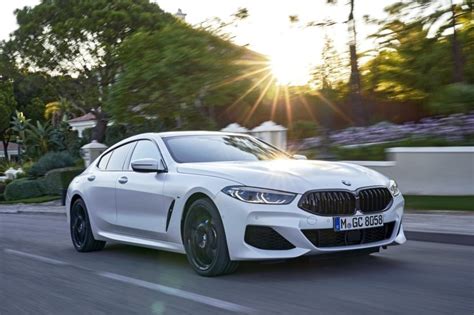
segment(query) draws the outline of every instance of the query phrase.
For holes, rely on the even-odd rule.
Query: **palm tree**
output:
[[[46,119],[50,119],[53,127],[55,128],[59,126],[61,122],[71,109],[71,104],[64,98],[60,97],[59,101],[49,102],[51,103],[46,104],[45,109],[44,115]]]
[[[53,129],[49,121],[42,125],[40,121],[36,121],[36,126],[31,123],[25,131],[26,135],[26,141],[29,147],[33,150],[33,154],[36,156],[40,156],[48,152],[49,148],[49,141],[51,133]]]

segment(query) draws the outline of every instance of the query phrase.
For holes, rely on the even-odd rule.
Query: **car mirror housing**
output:
[[[132,161],[131,165],[133,170],[133,171],[138,172],[146,173],[151,172],[166,172],[166,168],[161,160],[154,159],[150,158],[145,158]]]

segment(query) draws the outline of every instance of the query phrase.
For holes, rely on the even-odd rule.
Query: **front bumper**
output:
[[[402,224],[404,200],[401,195],[394,197],[391,207],[382,213],[384,217],[384,223],[393,222],[393,230],[384,240],[354,245],[317,247],[303,234],[302,230],[333,229],[333,217],[320,216],[311,214],[299,208],[297,204],[301,196],[297,196],[290,205],[265,205],[245,203],[235,199],[223,193],[218,193],[214,201],[220,211],[226,234],[229,253],[231,260],[257,260],[293,258],[305,255],[314,255],[326,253],[402,244],[406,242]],[[246,226],[261,226],[270,227],[295,246],[291,249],[279,250],[260,249],[245,243],[245,239]]]

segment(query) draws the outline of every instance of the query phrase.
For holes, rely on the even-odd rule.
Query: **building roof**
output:
[[[18,144],[13,142],[10,142],[8,145],[8,151],[17,151],[18,149]],[[4,147],[2,142],[0,142],[0,152],[3,153]]]
[[[74,122],[94,121],[96,120],[96,119],[95,115],[91,113],[88,113],[82,116],[78,117],[68,120],[69,123]]]

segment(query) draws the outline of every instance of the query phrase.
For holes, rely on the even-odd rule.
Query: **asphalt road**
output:
[[[193,272],[182,255],[116,244],[108,245],[103,251],[83,254],[75,252],[71,245],[64,215],[38,215],[0,214],[0,314],[133,314],[213,314],[230,313],[285,314],[369,314],[389,313],[396,314],[474,314],[474,247],[468,246],[409,241],[405,246],[394,247],[369,257],[336,258],[328,259],[314,258],[275,263],[244,263],[235,274],[217,278],[202,278]]]

